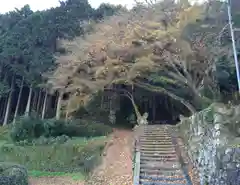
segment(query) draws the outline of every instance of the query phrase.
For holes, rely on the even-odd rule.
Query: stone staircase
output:
[[[138,175],[138,177],[134,177],[134,185],[190,185],[179,161],[179,156],[178,156],[173,143],[173,139],[169,133],[167,126],[153,125],[142,126],[142,131],[139,137],[139,145],[137,150],[138,154],[138,157],[135,161],[140,163],[135,165],[135,176]]]

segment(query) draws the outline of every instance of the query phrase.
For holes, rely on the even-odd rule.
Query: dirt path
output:
[[[109,142],[108,147],[103,158],[102,164],[96,169],[91,179],[87,182],[77,181],[73,180],[69,177],[50,177],[30,178],[30,184],[33,185],[132,185],[132,167],[131,150],[133,131],[122,130],[116,129],[113,134],[113,139]]]
[[[97,168],[95,172],[90,181],[87,182],[86,185],[132,185],[132,169],[131,148],[133,135],[133,131],[121,130],[115,130],[113,136],[112,142],[108,149],[107,150],[106,155],[103,159],[102,165]]]

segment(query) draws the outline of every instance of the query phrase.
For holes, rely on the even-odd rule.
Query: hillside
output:
[[[93,9],[86,0],[70,0],[65,2],[61,2],[59,7],[48,9],[50,10],[33,12],[28,5],[18,10],[14,10],[5,14],[0,15],[0,61],[0,67],[1,73],[0,80],[0,104],[1,102],[0,122],[4,125],[16,119],[17,116],[25,114],[34,113],[42,117],[54,117],[57,103],[58,92],[50,89],[46,82],[48,73],[56,68],[55,54],[65,52],[58,45],[58,40],[63,38],[68,39],[72,39],[76,36],[83,35],[85,31],[89,31],[90,27],[85,25],[91,22],[100,21],[104,16],[109,16],[122,7],[115,7],[111,5],[103,4],[97,9]]]

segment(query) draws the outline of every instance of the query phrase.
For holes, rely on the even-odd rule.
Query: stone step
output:
[[[155,145],[164,144],[168,144],[173,145],[172,141],[168,139],[161,139],[157,140],[159,139],[145,138],[140,138],[140,142],[143,143],[145,142],[151,144]]]
[[[168,129],[156,127],[148,127],[150,126],[142,128],[143,130],[150,131],[150,130],[157,131],[163,131],[168,132]]]
[[[172,139],[170,136],[158,135],[153,136],[155,135],[140,135],[140,137],[154,138],[158,139],[161,138]]]
[[[176,156],[176,151],[168,152],[170,151],[158,151],[160,150],[156,151],[148,150],[144,150],[142,151],[141,152],[141,153],[148,154],[158,155],[159,154],[170,155],[174,155],[175,154]]]
[[[177,161],[172,162],[174,161],[157,161],[153,160],[149,162],[150,161],[142,161],[141,159],[140,164],[144,164],[149,165],[155,167],[155,166],[159,167],[163,166],[161,167],[171,166],[169,167],[179,168],[181,167],[179,162]]]
[[[154,140],[144,139],[140,139],[140,142],[143,143],[154,145],[164,144],[168,143],[167,144],[173,145],[172,141],[168,140]]]
[[[140,138],[153,139],[162,140],[163,139],[168,140],[172,140],[172,138],[168,136],[153,136],[141,135]]]
[[[154,144],[142,143],[144,144],[140,143],[140,147],[141,146],[145,148],[149,148],[149,149],[153,148],[164,149],[162,150],[167,149],[171,149],[175,150],[175,147],[174,146],[169,144],[169,145],[164,144],[160,145],[162,144],[156,145],[158,144]]]
[[[155,144],[144,142],[140,142],[140,145],[143,146],[147,146],[151,147],[152,146],[165,147],[173,147],[173,144],[169,143],[163,143]]]
[[[160,145],[165,146],[167,145],[173,147],[175,146],[171,143],[169,142],[161,142],[155,143],[143,141],[142,143],[140,140],[140,144],[143,145],[152,147],[153,146],[162,146]]]
[[[177,158],[177,155],[175,154],[166,154],[168,155],[164,154],[154,153],[155,154],[149,153],[145,153],[141,152],[141,159],[142,157],[146,157],[159,158],[157,157],[164,158],[175,158],[173,157]]]
[[[140,150],[143,151],[153,151],[158,152],[156,151],[170,152],[170,153],[175,152],[175,149],[173,148],[162,148],[160,147],[156,148],[152,148],[146,147],[148,148],[144,147],[141,147]]]
[[[143,146],[147,148],[175,148],[172,144],[168,143],[162,143],[156,144],[144,143],[140,143],[140,146]]]
[[[140,178],[141,180],[145,180],[160,181],[168,181],[172,182],[177,181],[185,181],[185,177],[183,176],[162,176],[150,175],[146,175],[140,174]]]
[[[141,176],[149,176],[155,178],[159,177],[160,178],[169,178],[174,179],[181,178],[185,178],[185,177],[182,172],[182,175],[165,175],[155,174],[149,175],[146,173],[141,172],[140,175]]]
[[[161,170],[168,171],[175,171],[180,170],[180,165],[176,163],[174,164],[170,164],[170,162],[168,167],[168,164],[158,163],[153,164],[153,161],[152,164],[150,163],[151,164],[147,163],[140,163],[140,168],[145,169]]]
[[[142,130],[142,133],[150,135],[152,134],[161,135],[169,135],[170,137],[170,134],[169,133],[165,131],[153,130],[150,131]]]
[[[164,182],[145,182],[141,180],[140,179],[140,184],[138,185],[188,185],[184,182],[182,183],[178,183],[168,182],[170,183]]]
[[[144,135],[155,136],[171,136],[167,133],[161,132],[143,132]]]
[[[169,132],[168,131],[160,130],[147,130],[143,129],[142,132],[145,133],[154,133],[165,134],[169,135]]]
[[[159,158],[145,157],[141,157],[141,161],[143,162],[147,161],[145,162],[153,162],[151,161],[160,162],[178,162],[178,158],[177,157],[169,158]]]
[[[172,137],[168,134],[154,133],[144,133],[141,135],[145,136],[149,136],[156,137],[160,136],[161,137]]]
[[[146,169],[140,168],[140,174],[148,175],[161,176],[183,176],[183,172],[180,170],[162,170],[150,169]]]
[[[172,140],[170,137],[160,136],[155,137],[151,136],[153,137],[149,136],[151,137],[147,136],[141,136],[138,138],[142,139],[151,140],[161,141],[162,140],[167,141],[165,140],[172,141]]]

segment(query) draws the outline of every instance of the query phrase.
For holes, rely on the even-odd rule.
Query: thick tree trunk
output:
[[[20,102],[22,94],[24,81],[24,78],[22,78],[21,85],[20,84],[20,89],[19,93],[16,107],[14,116],[13,123],[15,124],[18,113],[19,108],[20,104]]]
[[[8,101],[7,105],[4,119],[3,126],[7,125],[10,112],[12,99],[12,95],[14,90],[14,77],[12,77],[11,84],[11,89],[8,97]]]
[[[62,104],[63,92],[60,92],[58,98],[57,104],[56,115],[56,119],[59,120],[61,116],[61,106]]]
[[[42,118],[43,120],[45,117],[46,108],[47,104],[48,94],[46,90],[44,100],[43,106],[41,119]]]
[[[28,117],[30,112],[31,102],[32,94],[33,90],[32,86],[30,86],[28,100],[25,111],[25,116]]]

